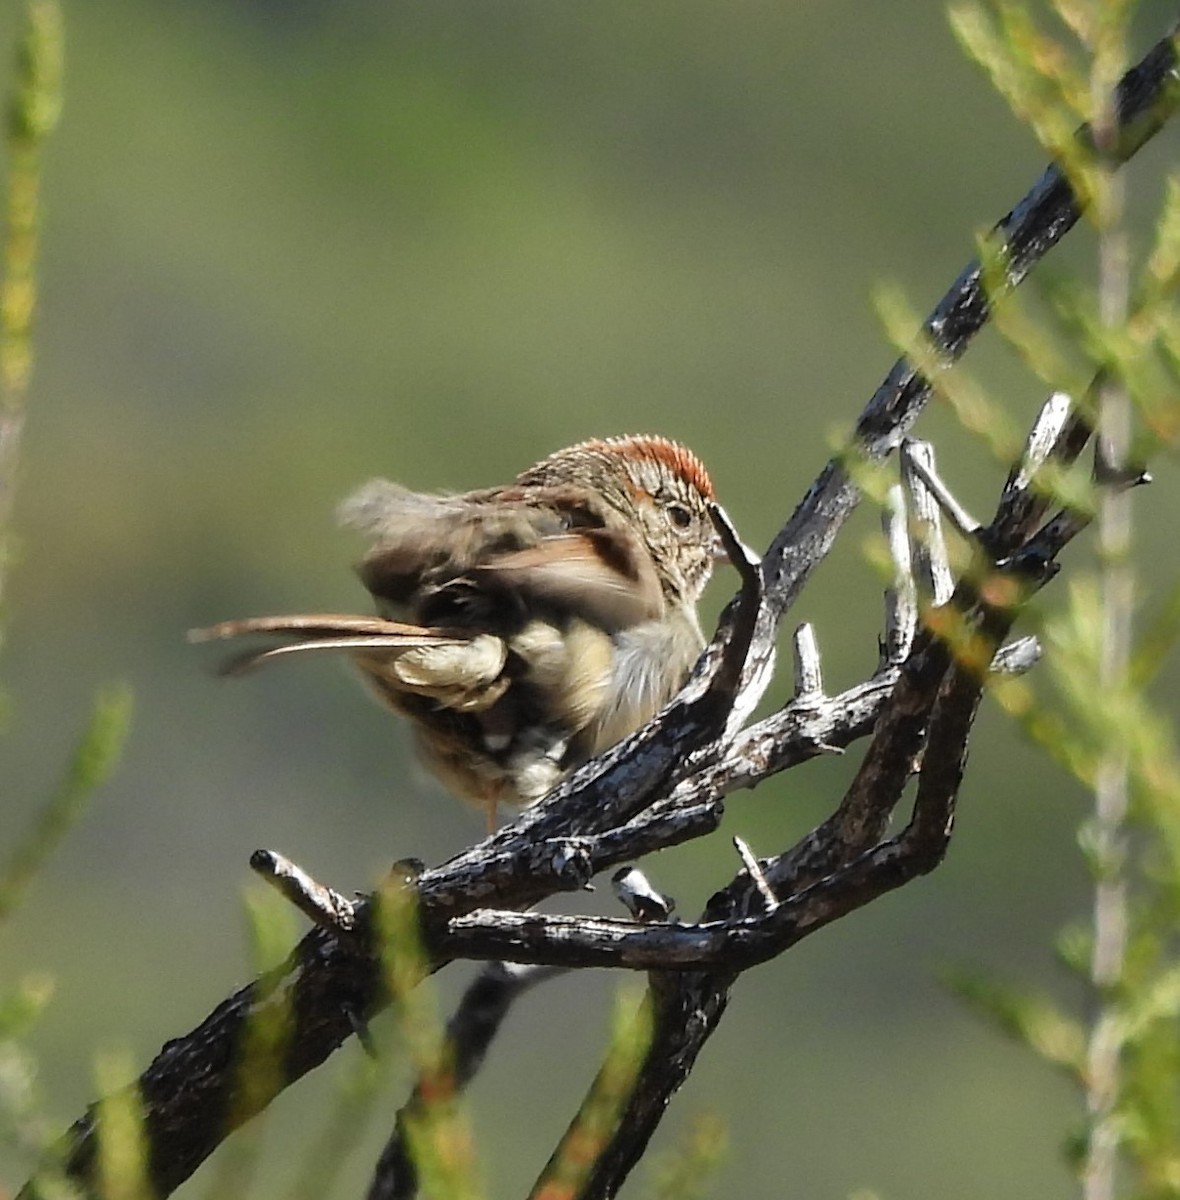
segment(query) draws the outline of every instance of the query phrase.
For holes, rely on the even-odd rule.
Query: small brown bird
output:
[[[372,545],[359,567],[360,577],[377,602],[379,618],[324,614],[229,621],[191,634],[195,641],[267,634],[284,643],[236,657],[224,669],[233,674],[286,654],[318,652],[348,652],[382,701],[412,722],[422,760],[450,790],[485,809],[492,824],[498,804],[524,806],[541,798],[568,772],[636,730],[679,690],[704,645],[695,607],[721,549],[707,509],[715,493],[703,464],[684,446],[654,435],[590,440],[552,454],[503,487],[452,495],[416,493],[383,479],[368,483],[342,507],[342,521],[369,534]]]

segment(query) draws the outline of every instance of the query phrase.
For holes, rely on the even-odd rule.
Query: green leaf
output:
[[[0,875],[0,921],[8,916],[17,905],[33,879],[81,815],[90,796],[112,773],[120,757],[129,726],[132,707],[131,691],[124,685],[112,685],[100,692],[96,699],[88,725],[56,790],[44,805],[23,842],[18,845]]]
[[[939,973],[943,984],[980,1014],[992,1021],[1000,1030],[1029,1047],[1042,1059],[1065,1070],[1074,1078],[1080,1078],[1084,1072],[1086,1055],[1086,1034],[1081,1024],[1066,1015],[1048,998],[1023,993],[1010,986],[963,968],[950,968]]]

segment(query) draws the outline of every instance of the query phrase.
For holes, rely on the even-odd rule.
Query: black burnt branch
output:
[[[934,385],[913,360],[903,356],[868,402],[844,451],[825,466],[761,558],[744,546],[720,508],[712,516],[742,583],[686,687],[660,715],[489,838],[436,867],[399,863],[395,873],[417,902],[426,972],[461,958],[487,962],[451,1020],[449,1078],[457,1091],[471,1078],[516,997],[555,970],[608,966],[648,973],[651,1043],[612,1127],[601,1137],[580,1196],[614,1196],[724,1013],[739,975],[869,902],[937,867],[948,849],[973,721],[992,674],[1026,670],[1038,657],[1034,639],[1008,640],[1024,601],[1058,572],[1058,554],[1086,526],[1086,514],[1054,507],[1038,475],[1073,463],[1091,439],[1090,404],[1055,394],[1045,403],[987,525],[967,514],[937,470],[932,449],[908,436]],[[154,1190],[168,1196],[268,1097],[239,1087],[243,1050],[259,1016],[284,1003],[291,1024],[272,1090],[275,1094],[321,1063],[390,1003],[373,898],[346,899],[273,851],[259,851],[251,864],[314,923],[283,965],[225,1000],[194,1030],[166,1044],[138,1081]],[[792,631],[794,695],[779,711],[749,723],[772,671],[783,619],[861,497],[858,472],[880,466],[897,449],[901,468],[882,511],[894,572],[885,600],[878,665],[867,680],[834,695],[826,691],[817,639],[807,625]],[[628,866],[649,853],[717,830],[729,796],[819,755],[841,753],[867,739],[858,770],[827,818],[797,843],[762,857],[740,845],[734,872],[697,917],[676,920],[654,881]],[[1013,288],[1077,221],[1081,208],[1062,171],[1052,166],[993,232],[996,264],[988,264],[990,295]],[[1177,60],[1171,37],[1162,40],[1119,85],[1119,159],[1126,160],[1171,117],[1177,103]],[[923,362],[951,363],[961,355],[990,314],[981,265],[973,261],[963,271],[920,330]],[[403,1131],[424,1100],[419,1089],[402,1108],[374,1176],[371,1197],[410,1197],[418,1187]],[[55,1164],[85,1195],[98,1196],[99,1110],[96,1105],[67,1132]],[[624,905],[616,918],[551,915],[534,907],[559,892],[576,892],[607,871]],[[970,561],[953,576],[942,539],[944,521],[970,550]],[[1098,454],[1094,478],[1105,487],[1131,486],[1144,475],[1109,472]],[[21,1194],[26,1200],[49,1193],[32,1180]]]

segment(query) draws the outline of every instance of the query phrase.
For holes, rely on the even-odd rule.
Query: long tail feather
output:
[[[294,654],[325,652],[355,653],[370,650],[409,650],[417,648],[459,644],[435,638],[360,636],[336,638],[311,638],[305,641],[284,644],[261,650],[248,651],[228,658],[218,666],[217,673],[224,676],[244,674],[269,661]]]
[[[374,617],[340,614],[295,614],[228,620],[209,627],[190,630],[187,636],[190,642],[221,640],[248,635],[376,635],[397,636],[404,635],[426,637],[435,640],[454,640],[457,636],[446,631],[427,629],[421,626]]]
[[[229,658],[218,667],[218,673],[226,676],[243,674],[268,661],[293,654],[325,652],[407,651],[416,649],[462,645],[470,641],[469,635],[377,618],[334,614],[301,614],[229,620],[210,627],[191,630],[187,638],[193,642],[224,640],[247,636],[277,637],[291,640],[262,649],[249,650]]]

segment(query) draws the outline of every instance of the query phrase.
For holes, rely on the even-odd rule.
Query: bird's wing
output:
[[[542,538],[536,545],[503,554],[476,569],[472,578],[488,587],[511,591],[582,618],[591,624],[609,630],[622,629],[661,615],[664,601],[652,561],[635,534],[623,527],[579,529]]]
[[[507,593],[553,610],[582,617],[591,624],[612,631],[661,615],[664,603],[656,572],[639,536],[591,490],[571,484],[520,486],[454,496],[433,496],[412,492],[379,480],[363,488],[347,506],[348,521],[365,529],[375,540],[359,571],[370,592],[396,612],[403,605],[414,609],[429,595],[430,610],[449,622],[459,613],[472,614],[453,623],[496,628],[497,596]]]
[[[341,510],[344,522],[367,533],[373,542],[358,569],[364,585],[392,615],[418,611],[421,601],[501,554],[534,546],[545,537],[565,531],[566,518],[539,489],[509,496],[503,491],[486,491],[447,496],[411,492],[387,481],[375,480],[366,485]]]

